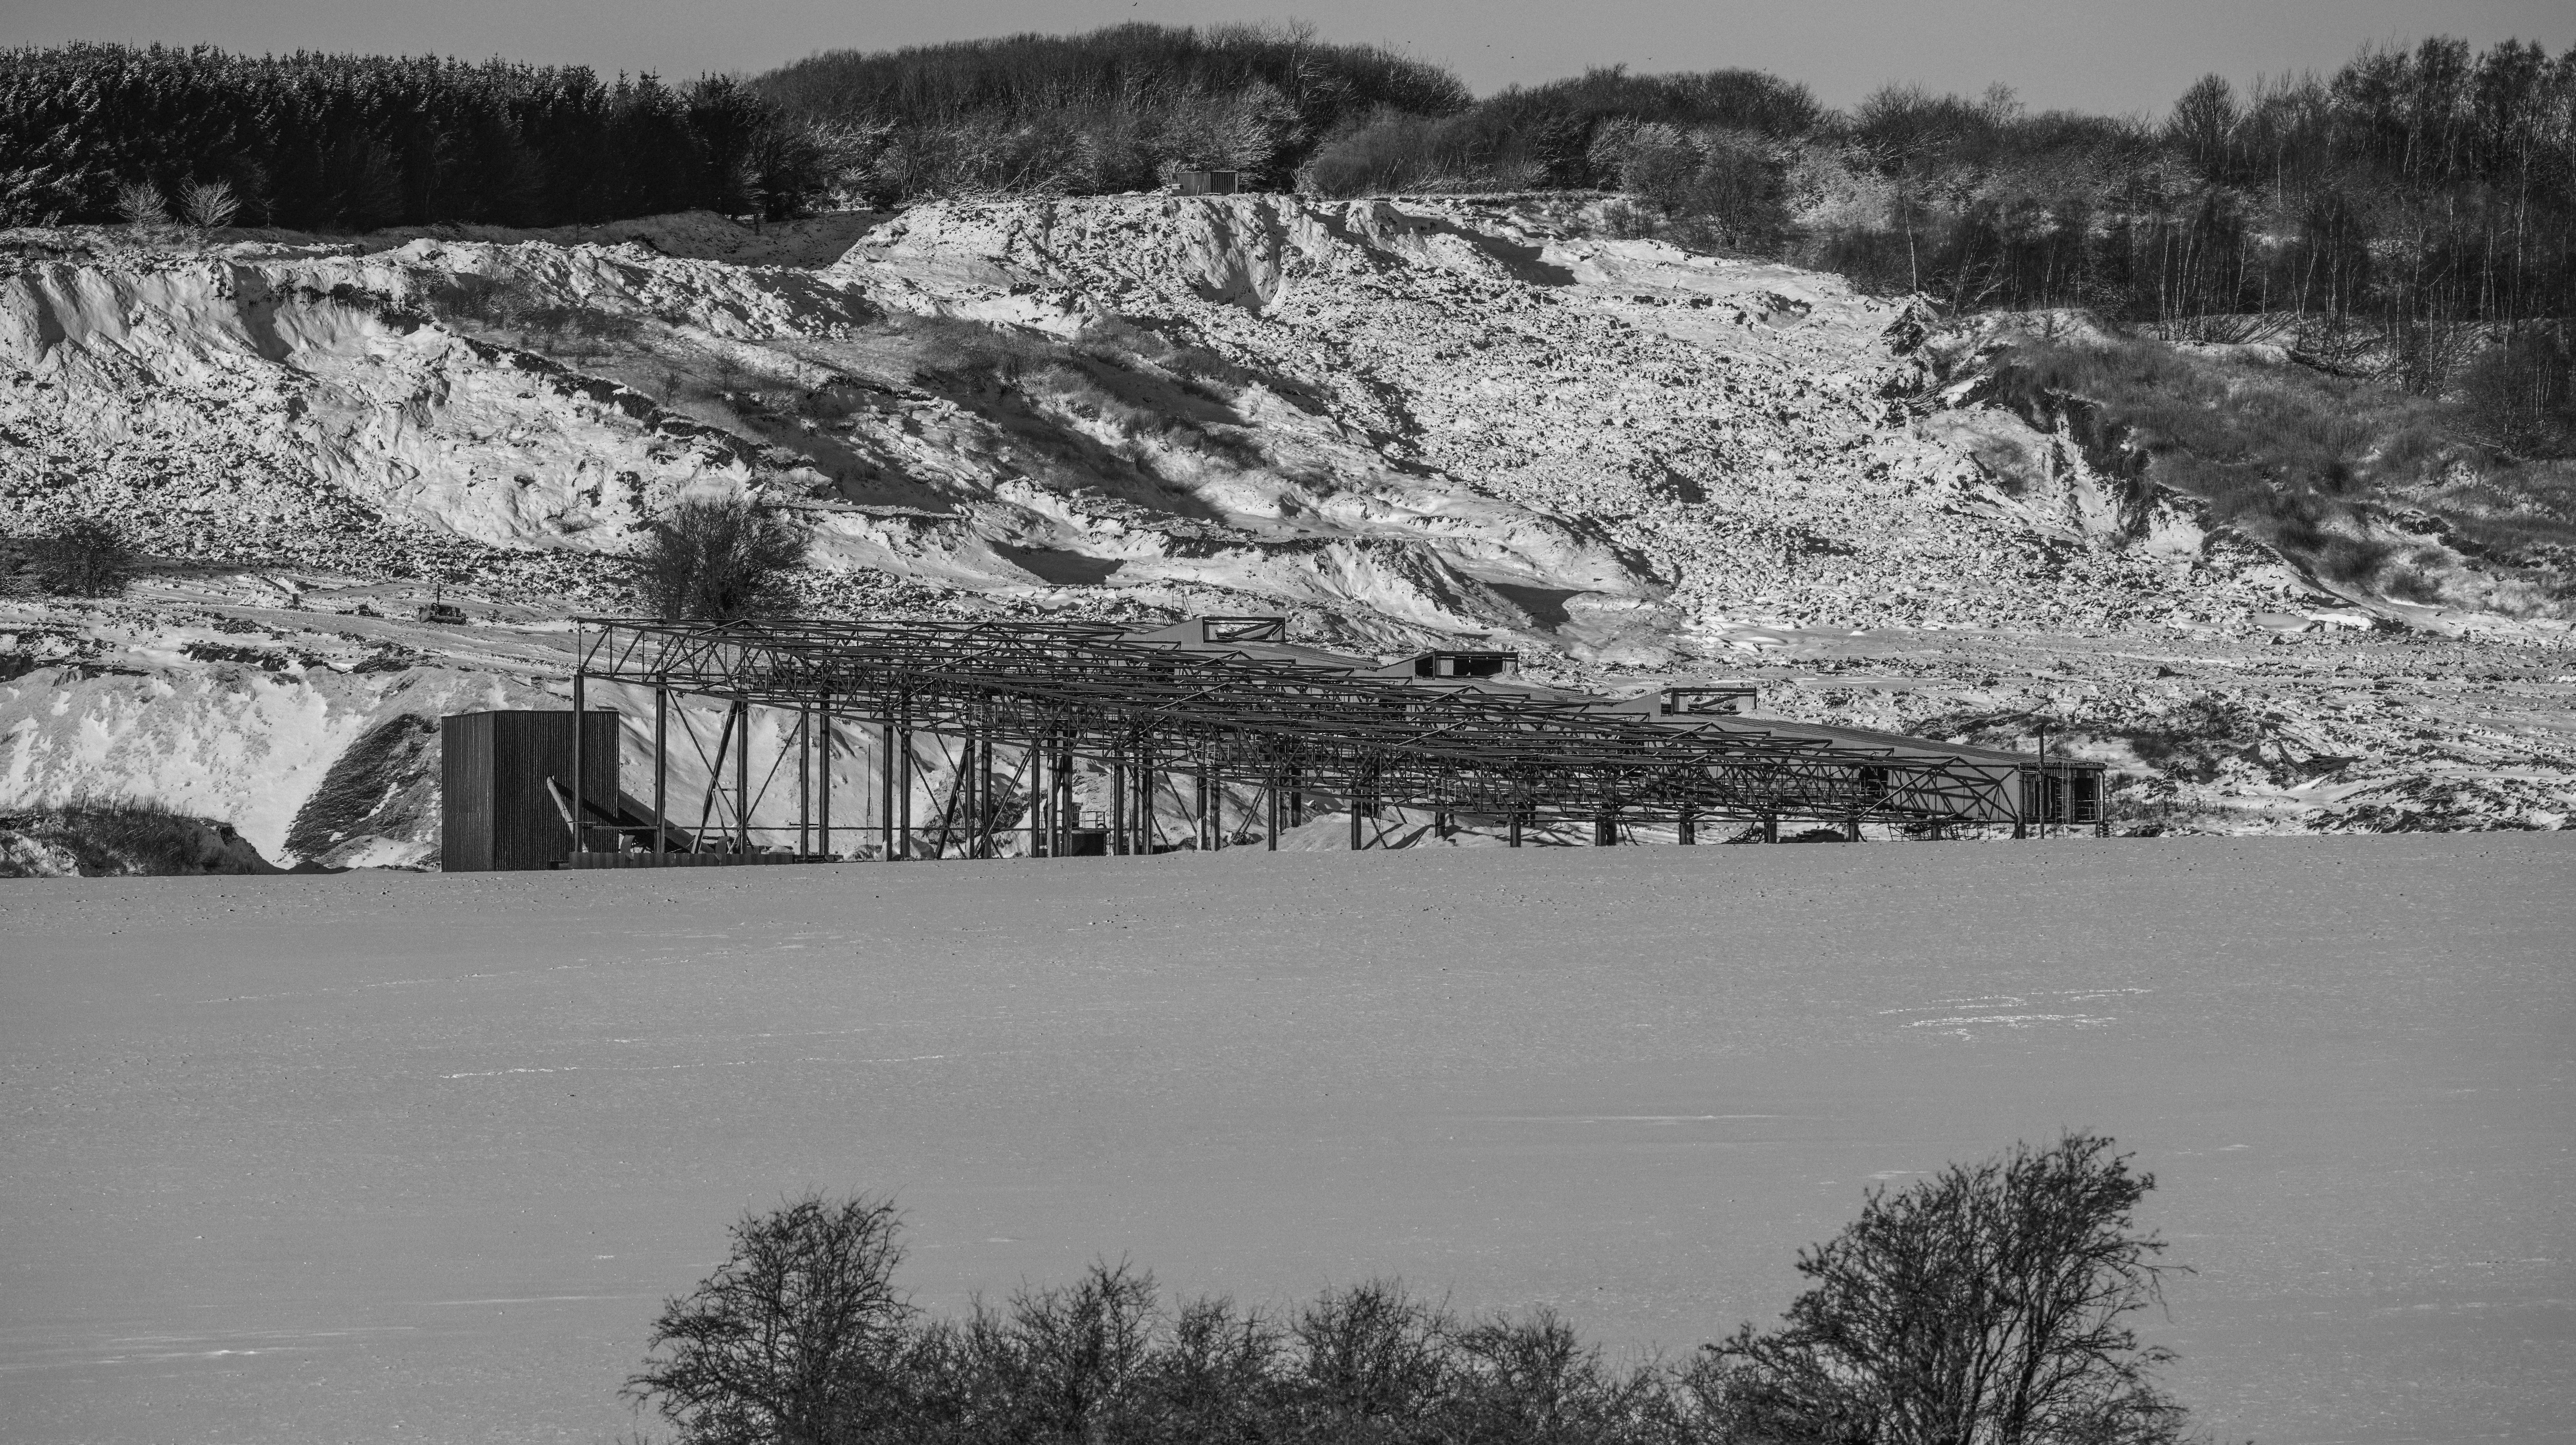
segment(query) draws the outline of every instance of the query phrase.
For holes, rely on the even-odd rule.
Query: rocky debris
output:
[[[2576,671],[2564,646],[2470,641],[2385,632],[2248,639],[1954,635],[1852,639],[1834,655],[1763,681],[1762,712],[2026,750],[2039,745],[2110,764],[2116,773],[2110,807],[2117,832],[2320,832],[2563,827],[2576,809]]]
[[[341,752],[289,824],[284,839],[287,852],[329,866],[435,866],[438,858],[440,727],[436,718],[405,712],[394,714],[362,734]]]
[[[2557,826],[2569,806],[2564,696],[2533,698],[2534,733],[2496,733],[2459,688],[2503,657],[2536,676],[2566,670],[2564,626],[2337,593],[2153,482],[2076,404],[2037,414],[1993,404],[1964,341],[1917,304],[1861,295],[1839,278],[1605,236],[1580,205],[1460,198],[1332,202],[1240,195],[944,202],[729,249],[720,218],[666,218],[552,238],[466,229],[342,241],[269,233],[215,247],[101,229],[0,233],[0,535],[36,536],[78,515],[114,518],[149,556],[132,596],[100,606],[0,599],[0,805],[121,786],[233,821],[272,857],[424,865],[431,859],[436,714],[557,697],[567,612],[624,610],[622,551],[678,498],[751,494],[795,512],[814,538],[802,591],[810,612],[1157,620],[1182,612],[1282,612],[1300,640],[1381,656],[1464,634],[1519,646],[1537,677],[1615,690],[1657,677],[1756,674],[1784,714],[1996,741],[2029,723],[2124,768],[2123,827]],[[2313,677],[2380,670],[2419,689],[2421,711],[2352,712]],[[1863,667],[1904,686],[1809,686]]]

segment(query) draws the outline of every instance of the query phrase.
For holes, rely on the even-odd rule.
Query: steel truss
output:
[[[583,618],[576,626],[575,708],[594,682],[650,689],[654,697],[652,801],[570,800],[582,851],[755,852],[754,829],[750,718],[756,708],[793,713],[796,855],[835,856],[835,838],[869,835],[845,855],[889,858],[1145,852],[1276,839],[1327,799],[1347,815],[1351,848],[1383,845],[1387,812],[1428,812],[1437,830],[1477,817],[1520,844],[1525,830],[1589,821],[1595,842],[1617,842],[1625,826],[1669,824],[1685,843],[1707,822],[1813,819],[1845,826],[2015,822],[2024,769],[2010,758],[1913,739],[1800,735],[1827,731],[1698,714],[1658,717],[1537,690],[1400,677],[1217,645],[1199,649],[1088,623],[905,621],[687,623]],[[709,777],[693,829],[671,815],[667,787],[675,698],[721,699],[727,712],[711,758],[681,711],[681,730]],[[830,766],[837,739],[854,726],[877,734],[879,821],[863,829],[831,824]],[[762,773],[764,794],[790,763],[783,745]],[[1085,778],[1108,805],[1084,813],[1079,798]],[[1183,820],[1191,836],[1166,836],[1169,818]]]

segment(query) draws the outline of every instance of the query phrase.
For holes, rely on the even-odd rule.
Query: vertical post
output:
[[[653,784],[654,858],[657,865],[663,861],[669,847],[666,809],[668,758],[667,744],[669,692],[667,675],[657,675],[655,682],[654,762]]]
[[[811,854],[812,749],[811,744],[812,706],[800,701],[797,720],[797,854],[800,859]]]
[[[889,708],[881,725],[880,776],[880,816],[883,850],[881,856],[882,861],[891,862],[897,858],[895,793],[896,783],[895,740],[896,732],[893,710]]]
[[[1292,762],[1287,769],[1288,806],[1288,826],[1292,829],[1301,828],[1304,823],[1304,793],[1302,785],[1302,770]]]
[[[580,629],[577,623],[575,634],[576,663],[572,681],[572,713],[573,731],[571,753],[570,805],[572,832],[572,852],[577,855],[584,851],[584,772],[585,764],[584,739],[586,715],[586,669]]]
[[[961,856],[970,860],[978,856],[975,844],[979,802],[976,785],[979,780],[979,734],[971,717],[965,726],[955,782],[958,820],[963,831]]]
[[[750,850],[750,814],[752,803],[749,789],[748,744],[749,704],[747,697],[737,697],[733,704],[738,722],[736,730],[737,749],[735,754],[737,819],[736,854],[748,854]]]
[[[1778,817],[1776,813],[1763,815],[1762,821],[1763,843],[1778,843]]]
[[[981,859],[994,857],[993,823],[994,747],[992,727],[989,722],[980,731],[976,754],[977,771],[975,796],[976,810],[969,840],[969,856]]]
[[[1132,856],[1151,856],[1148,834],[1150,810],[1152,806],[1148,742],[1140,733],[1134,738],[1127,768],[1126,803],[1127,849]]]
[[[1696,820],[1692,811],[1686,808],[1680,813],[1677,824],[1677,843],[1685,846],[1696,845]]]
[[[1130,851],[1127,829],[1127,779],[1124,747],[1112,748],[1109,758],[1109,850],[1113,856],[1126,856]]]
[[[2050,814],[2047,730],[2045,723],[2040,723],[2037,728],[2038,785],[2038,812],[2040,824],[2040,836],[2044,841],[2049,835]]]
[[[1849,841],[1856,843],[1864,841],[1862,833],[1862,814],[1855,809],[1846,815],[1846,835]]]
[[[831,813],[832,783],[832,754],[834,735],[834,720],[829,693],[825,694],[818,703],[817,711],[821,727],[818,787],[818,807],[819,853],[825,860],[833,857]]]
[[[896,776],[895,795],[898,819],[894,857],[909,861],[913,851],[912,809],[915,771],[914,742],[907,700],[902,704],[902,714],[896,730],[897,748],[895,755]]]
[[[1206,806],[1210,851],[1219,850],[1225,847],[1223,777],[1216,744],[1211,742],[1207,755],[1206,780]]]
[[[1030,750],[1030,851],[1032,855],[1057,856],[1060,851],[1057,836],[1057,787],[1059,779],[1058,761],[1051,736],[1042,730]]]
[[[1519,848],[1523,846],[1523,811],[1516,806],[1508,814],[1508,847]]]
[[[1151,856],[1153,819],[1155,805],[1152,745],[1149,735],[1139,734],[1136,740],[1129,802],[1133,832],[1132,852],[1139,856]]]
[[[1004,831],[1025,832],[1025,850],[1032,856],[1039,854],[1045,835],[1045,752],[1038,735],[1022,747],[1022,762],[1026,777],[1026,820],[1024,825],[1019,818],[1011,818],[1011,827],[1006,830],[998,810],[1002,805],[997,796],[993,823],[993,852],[998,857],[999,835]],[[997,773],[995,784],[998,791],[999,781]]]
[[[1264,790],[1265,808],[1264,821],[1265,851],[1276,852],[1281,819],[1281,775],[1279,764],[1273,759],[1266,778]]]
[[[1367,808],[1363,795],[1363,782],[1359,771],[1353,770],[1346,788],[1349,811],[1348,846],[1350,851],[1361,851],[1364,845],[1362,817]]]
[[[1060,737],[1052,768],[1053,835],[1049,850],[1056,856],[1069,855],[1075,848],[1074,835],[1080,831],[1080,813],[1077,786],[1079,780],[1078,759],[1073,750],[1074,736],[1067,734]]]

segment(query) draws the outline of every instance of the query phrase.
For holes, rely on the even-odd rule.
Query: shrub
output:
[[[168,219],[166,199],[158,186],[149,180],[124,182],[118,186],[115,199],[116,213],[128,224],[138,226],[162,223]]]
[[[221,179],[213,182],[186,186],[181,193],[181,212],[190,225],[205,230],[212,230],[230,225],[240,209],[240,203],[230,183]]]
[[[1575,1330],[1552,1311],[1542,1308],[1521,1319],[1498,1318],[1455,1331],[1456,1360],[1443,1421],[1447,1438],[1476,1441],[1481,1445],[1592,1445],[1654,1438],[1654,1427],[1675,1422],[1665,1381],[1651,1370],[1621,1374],[1605,1367],[1598,1348],[1584,1344]]]
[[[1299,1390],[1310,1410],[1338,1431],[1387,1430],[1424,1419],[1438,1400],[1447,1371],[1445,1357],[1453,1325],[1443,1311],[1409,1295],[1397,1281],[1373,1280],[1343,1291],[1329,1291],[1299,1313],[1291,1328],[1300,1350]]]
[[[1133,1422],[1142,1438],[1230,1445],[1276,1438],[1276,1432],[1264,1428],[1274,1417],[1285,1336],[1257,1311],[1237,1312],[1230,1299],[1191,1300],[1180,1308],[1166,1337],[1143,1364]]]
[[[1770,144],[1757,133],[1717,128],[1688,131],[1660,123],[1614,125],[1592,147],[1597,167],[1614,173],[1621,188],[1687,238],[1724,249],[1755,250],[1774,244],[1787,227],[1782,164]],[[1632,215],[1612,223],[1615,228],[1637,229]]]
[[[2130,1212],[2153,1184],[2098,1136],[2078,1134],[1870,1199],[1859,1222],[1799,1261],[1813,1285],[1778,1332],[1744,1331],[1677,1370],[1656,1361],[1616,1368],[1551,1311],[1468,1322],[1384,1279],[1324,1293],[1281,1327],[1224,1299],[1198,1299],[1166,1313],[1147,1272],[1098,1262],[1071,1286],[1017,1292],[1007,1308],[921,1324],[891,1288],[896,1218],[884,1203],[804,1198],[734,1226],[732,1257],[690,1297],[666,1305],[647,1367],[627,1388],[680,1427],[682,1445],[876,1445],[1256,1445],[2164,1445],[2178,1437],[2183,1416],[2146,1378],[2163,1353],[2139,1348],[2123,1320],[2156,1298],[2159,1241],[2134,1231]]]
[[[896,1239],[900,1221],[891,1204],[862,1197],[833,1203],[810,1193],[766,1215],[747,1214],[732,1227],[729,1258],[688,1296],[668,1301],[653,1330],[654,1357],[626,1386],[631,1398],[652,1401],[692,1445],[815,1445],[848,1438],[891,1398],[889,1386],[899,1377],[912,1309],[890,1283],[902,1253]]]
[[[2516,327],[2497,340],[2463,370],[2460,406],[2470,423],[2497,447],[2530,458],[2555,458],[2576,454],[2576,363],[2563,331],[2555,327]]]
[[[137,558],[119,530],[103,520],[82,519],[73,522],[35,548],[35,578],[41,590],[61,595],[84,597],[109,597],[121,595],[129,584]]]
[[[1249,170],[1265,184],[1284,184],[1321,138],[1355,118],[1383,108],[1435,115],[1463,109],[1471,97],[1454,75],[1376,46],[1323,44],[1306,27],[1216,26],[1207,29],[1129,23],[1074,36],[1020,35],[877,52],[829,51],[784,66],[752,82],[759,94],[832,134],[845,187],[878,203],[961,189],[1092,192],[1151,188],[1177,167],[1212,165]]]
[[[2127,1317],[2161,1301],[2160,1239],[2135,1229],[2134,1209],[2155,1184],[2102,1136],[2072,1132],[2048,1148],[2017,1147],[1998,1160],[1947,1169],[1898,1193],[1873,1192],[1860,1219],[1833,1240],[1803,1252],[1796,1268],[1812,1283],[1773,1332],[1746,1327],[1718,1347],[1721,1416],[1732,1433],[1756,1440],[1886,1441],[1890,1445],[2075,1441],[2143,1445],[2181,1438],[2183,1413],[2150,1378],[2169,1353],[2140,1345]]]
[[[1001,1367],[988,1373],[1003,1386],[1000,1416],[1010,1440],[1078,1443],[1128,1433],[1115,1427],[1139,1410],[1137,1382],[1149,1354],[1155,1322],[1156,1292],[1152,1277],[1121,1265],[1094,1264],[1074,1286],[1017,1294],[1004,1327],[990,1339],[1000,1348],[988,1351],[988,1359]]]
[[[730,621],[787,610],[793,603],[792,570],[801,562],[807,542],[792,520],[747,499],[682,502],[656,524],[635,558],[636,589],[644,606],[654,616],[668,620]]]

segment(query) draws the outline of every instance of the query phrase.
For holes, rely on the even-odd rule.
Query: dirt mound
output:
[[[152,803],[88,802],[0,815],[0,878],[158,876],[224,874],[271,874],[286,871],[268,862],[226,822],[183,815]]]

